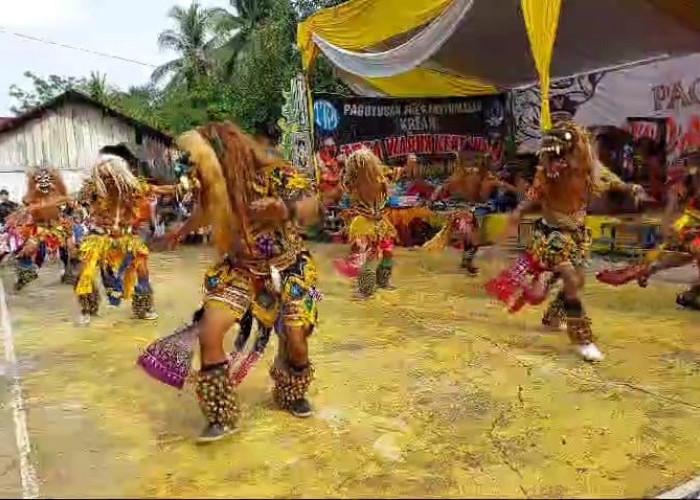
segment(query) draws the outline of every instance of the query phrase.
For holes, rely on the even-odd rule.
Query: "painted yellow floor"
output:
[[[313,246],[321,269],[323,298],[320,329],[310,342],[318,377],[310,393],[318,413],[310,420],[295,419],[270,407],[267,371],[274,345],[240,389],[243,411],[241,432],[227,441],[201,449],[191,442],[203,425],[191,390],[180,393],[150,380],[133,364],[140,348],[188,318],[198,303],[201,275],[211,256],[200,248],[153,256],[152,268],[161,318],[155,325],[130,321],[128,308],[106,310],[90,329],[73,327],[74,309],[70,289],[58,284],[58,269],[47,269],[40,280],[19,295],[8,295],[28,414],[28,428],[42,496],[63,497],[454,497],[633,497],[652,495],[679,483],[700,470],[700,315],[675,310],[674,298],[679,286],[655,283],[646,291],[631,286],[621,292],[590,282],[585,298],[608,359],[597,367],[580,362],[572,352],[564,334],[543,333],[539,326],[540,310],[532,309],[511,317],[489,302],[476,281],[457,273],[458,254],[448,252],[438,256],[400,250],[395,281],[398,291],[386,291],[366,303],[350,300],[351,284],[333,273],[330,259],[342,252],[340,246]],[[0,460],[10,464],[0,471],[0,496],[19,496],[17,461],[11,459],[13,426],[6,405],[0,412]],[[8,402],[7,385],[0,376],[0,401]]]

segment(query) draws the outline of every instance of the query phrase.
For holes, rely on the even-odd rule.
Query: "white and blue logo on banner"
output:
[[[329,101],[323,100],[319,100],[314,103],[314,112],[315,122],[318,127],[323,130],[329,132],[335,131],[339,125],[340,121],[339,115],[336,109]]]

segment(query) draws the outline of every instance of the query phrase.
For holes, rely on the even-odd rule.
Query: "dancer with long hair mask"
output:
[[[192,184],[196,186],[198,200],[190,218],[167,238],[175,240],[205,224],[212,226],[214,244],[220,258],[204,275],[204,302],[193,316],[192,322],[180,328],[173,334],[150,344],[139,359],[139,363],[150,375],[171,386],[182,388],[188,376],[195,343],[199,341],[201,366],[196,378],[196,391],[206,425],[198,441],[204,442],[217,441],[237,429],[238,407],[234,381],[231,376],[232,362],[224,347],[224,335],[250,311],[261,326],[268,328],[275,327],[279,337],[278,352],[270,373],[274,382],[273,399],[279,407],[298,417],[309,417],[313,412],[306,395],[314,373],[309,355],[308,340],[317,323],[317,268],[299,236],[298,225],[314,223],[319,209],[316,197],[309,196],[311,184],[285,162],[267,155],[251,138],[230,122],[209,124],[180,136],[178,146],[188,154]]]

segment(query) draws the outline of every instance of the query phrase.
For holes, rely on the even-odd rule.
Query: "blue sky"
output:
[[[173,58],[174,54],[160,51],[157,45],[157,33],[171,26],[166,14],[173,5],[188,6],[193,0],[3,0],[0,12],[0,26],[7,30],[66,44],[85,48],[157,65]],[[99,71],[106,74],[109,83],[122,87],[144,83],[149,80],[151,69],[141,66],[120,61],[26,40],[0,33],[0,116],[10,116],[11,99],[8,94],[10,84],[24,84],[23,73],[28,70],[42,76],[53,74],[65,76],[86,76],[92,71]],[[227,6],[227,0],[200,0],[201,4],[207,6]]]

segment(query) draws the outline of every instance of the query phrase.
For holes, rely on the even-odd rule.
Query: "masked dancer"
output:
[[[75,248],[71,241],[72,229],[65,212],[72,202],[59,171],[49,167],[37,167],[27,173],[27,193],[23,200],[24,206],[7,217],[8,231],[19,240],[19,247],[15,253],[17,279],[15,290],[19,291],[38,277],[38,269],[42,267],[47,257],[56,259],[61,255],[75,255]],[[65,261],[65,273],[69,273],[70,265]]]
[[[135,319],[154,320],[157,316],[148,267],[149,249],[137,233],[143,219],[142,208],[155,193],[171,193],[176,189],[172,186],[152,186],[134,175],[127,160],[119,156],[103,153],[92,168],[89,176],[84,183],[79,196],[80,201],[88,206],[93,226],[91,234],[83,237],[79,250],[80,264],[75,292],[80,306],[80,325],[90,324],[91,317],[98,314],[100,298],[96,282],[98,277],[102,279],[110,306],[117,306],[124,300],[131,300]]]
[[[695,154],[684,160],[693,162],[691,167],[677,166],[668,172],[668,190],[665,214],[662,223],[662,232],[665,240],[659,248],[647,253],[641,263],[634,263],[621,269],[603,270],[597,274],[597,279],[602,282],[616,286],[635,281],[642,287],[646,287],[651,276],[661,271],[694,263],[700,274],[700,170],[697,165],[700,164],[700,154]],[[696,276],[696,281],[689,289],[677,295],[676,302],[681,307],[700,311],[700,276]]]
[[[637,198],[644,194],[640,186],[625,184],[597,160],[587,131],[572,122],[560,122],[544,135],[540,152],[540,162],[533,185],[526,198],[511,215],[508,234],[514,234],[524,213],[540,207],[543,216],[535,222],[532,239],[527,250],[516,262],[513,267],[488,283],[486,288],[489,293],[507,304],[513,313],[527,303],[535,305],[543,302],[547,298],[548,287],[558,279],[563,280],[563,288],[545,311],[542,324],[549,327],[566,327],[570,339],[585,360],[593,362],[603,360],[603,355],[596,346],[590,320],[584,309],[579,294],[583,286],[591,239],[590,231],[584,224],[590,197],[612,190],[634,193]]]
[[[397,231],[385,215],[385,210],[388,197],[388,183],[385,173],[385,169],[378,157],[366,147],[353,153],[348,157],[343,181],[343,187],[350,200],[350,209],[344,214],[350,221],[347,227],[347,234],[350,246],[350,254],[347,258],[334,261],[336,269],[343,274],[357,279],[357,293],[359,298],[368,298],[374,294],[377,288],[390,288],[392,271],[394,266],[393,252]]]
[[[210,124],[185,134],[178,141],[179,148],[189,154],[193,185],[197,186],[197,201],[191,217],[170,238],[179,238],[205,224],[211,224],[214,244],[221,258],[204,276],[204,301],[190,324],[149,346],[138,360],[149,374],[170,385],[181,388],[189,372],[194,341],[199,340],[201,368],[196,378],[196,388],[201,410],[207,423],[198,441],[208,442],[220,439],[234,431],[239,413],[234,381],[231,376],[232,361],[224,349],[224,335],[251,310],[258,323],[265,328],[275,327],[279,338],[278,352],[270,373],[274,383],[273,398],[279,407],[298,417],[309,417],[313,410],[306,396],[314,372],[309,356],[308,339],[316,326],[319,295],[316,289],[317,271],[310,254],[304,247],[298,231],[298,223],[309,224],[315,222],[320,208],[316,197],[310,195],[310,183],[285,162],[266,155],[253,140],[231,122]]]
[[[431,203],[449,199],[457,202],[466,203],[466,208],[461,208],[450,214],[442,229],[428,242],[423,247],[429,250],[443,250],[454,238],[459,239],[463,250],[461,262],[461,268],[473,277],[479,275],[479,268],[474,264],[474,259],[479,248],[480,244],[478,220],[475,213],[475,209],[488,201],[493,192],[500,187],[511,190],[516,188],[499,180],[491,171],[490,165],[491,161],[489,155],[479,155],[469,152],[461,152],[453,173],[449,179],[431,194]]]

